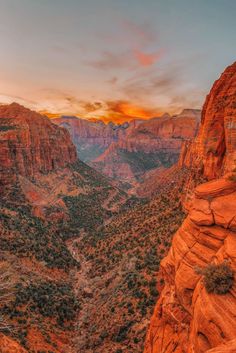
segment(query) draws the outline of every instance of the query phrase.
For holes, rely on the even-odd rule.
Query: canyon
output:
[[[153,169],[166,168],[177,162],[180,152],[182,142],[192,139],[196,134],[199,126],[200,118],[200,110],[186,109],[174,117],[166,114],[160,117],[147,120],[134,120],[128,123],[117,125],[110,123],[106,125],[100,121],[94,122],[88,121],[74,117],[63,117],[53,120],[55,123],[68,129],[73,141],[77,147],[78,152],[82,159],[92,167],[103,174],[115,180],[132,185],[138,183],[144,179],[146,173]]]
[[[137,120],[119,125],[90,121],[68,116],[51,120],[16,103],[0,106],[0,280],[4,287],[0,307],[0,353],[169,353],[206,353],[234,352],[236,345],[235,316],[236,309],[235,286],[236,253],[236,63],[228,67],[215,83],[206,99],[202,110],[187,109],[175,116],[165,115],[147,120]],[[228,288],[219,294],[219,283],[207,280],[206,272],[213,271],[222,264],[229,271],[230,281],[222,283]],[[130,192],[130,187],[135,187],[135,192]]]
[[[0,125],[1,167],[0,182],[1,188],[0,211],[0,264],[1,298],[0,313],[1,321],[0,352],[74,352],[73,343],[80,310],[80,304],[74,288],[74,273],[80,270],[81,264],[72,255],[67,245],[67,239],[74,236],[98,227],[117,212],[128,199],[126,194],[113,186],[101,175],[77,159],[76,149],[72,143],[67,130],[53,124],[49,119],[18,104],[0,106]]]

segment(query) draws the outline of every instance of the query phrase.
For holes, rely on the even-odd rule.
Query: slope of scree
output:
[[[144,353],[151,353],[204,353],[235,352],[236,346],[236,328],[235,323],[236,301],[236,283],[235,279],[236,261],[236,170],[236,62],[226,69],[219,79],[214,84],[204,104],[200,131],[196,139],[185,152],[179,164],[186,167],[194,174],[198,169],[204,177],[212,181],[199,185],[194,191],[192,199],[188,206],[189,212],[188,216],[174,237],[171,248],[167,256],[161,263],[161,269],[165,282],[164,288],[156,305],[147,336]],[[229,272],[215,272],[218,265],[222,265]],[[222,286],[227,289],[221,291]]]

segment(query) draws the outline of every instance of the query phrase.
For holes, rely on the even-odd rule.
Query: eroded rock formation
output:
[[[205,267],[211,263],[221,263],[225,261],[236,272],[236,183],[228,179],[235,167],[236,141],[236,62],[233,65],[227,68],[220,78],[214,85],[204,104],[201,127],[198,137],[191,145],[190,150],[186,144],[182,152],[182,158],[179,163],[180,166],[191,168],[193,173],[198,169],[201,171],[202,175],[212,181],[200,185],[195,189],[188,216],[174,237],[172,245],[168,255],[162,262],[162,270],[165,281],[165,285],[155,309],[147,337],[145,348],[145,353],[206,353],[235,352],[236,334],[235,318],[236,306],[236,281],[227,294],[221,295],[207,292],[203,284],[202,277],[196,269]]]
[[[62,116],[62,117],[54,119],[53,120],[54,123],[62,127],[65,127],[70,133],[72,140],[76,147],[81,159],[85,162],[89,162],[95,159],[107,149],[112,143],[124,138],[129,131],[137,126],[141,121],[137,120],[132,121],[128,123],[117,125],[111,122],[107,124],[101,121],[91,121],[84,119],[78,118],[74,116]]]
[[[70,135],[66,129],[60,128],[53,124],[48,118],[21,106],[19,104],[13,103],[14,104],[0,106],[0,173],[0,189],[3,190],[8,184],[12,184],[15,180],[17,175],[29,177],[34,177],[40,173],[47,173],[63,167],[74,162],[77,157],[75,148],[70,139]]]
[[[200,111],[196,110],[186,109],[180,114],[172,117],[165,113],[162,117],[151,119],[147,121],[140,123],[136,128],[130,129],[124,138],[120,138],[117,142],[113,142],[100,156],[93,161],[91,165],[98,170],[112,178],[130,182],[138,180],[143,177],[146,172],[157,167],[169,167],[177,161],[180,153],[182,142],[192,139],[197,134],[200,118]]]

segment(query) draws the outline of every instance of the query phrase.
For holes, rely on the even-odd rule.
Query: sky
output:
[[[51,117],[63,114],[117,121],[127,120],[137,117],[146,118],[160,115],[165,112],[173,114],[178,113],[184,108],[200,108],[213,83],[224,69],[236,60],[236,0],[65,0],[0,0],[0,103],[8,103],[15,101],[35,110],[46,113]]]

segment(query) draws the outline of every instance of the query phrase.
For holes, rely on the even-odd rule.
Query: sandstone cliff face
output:
[[[183,141],[191,139],[195,136],[198,129],[200,118],[200,110],[185,109],[181,114],[172,117],[168,114],[165,114],[161,117],[151,119],[147,121],[141,120],[134,120],[128,123],[117,125],[110,123],[107,125],[100,121],[94,122],[74,117],[66,116],[52,120],[53,122],[65,128],[69,131],[81,159],[99,171],[108,176],[115,179],[127,182],[136,182],[139,177],[148,170],[155,167],[168,166],[174,164],[178,159],[181,147]],[[134,155],[138,153],[143,155],[142,162]],[[151,159],[152,163],[147,166],[143,161]]]
[[[15,103],[12,104],[0,106],[0,169],[1,173],[0,180],[0,185],[1,189],[5,186],[12,183],[18,175],[29,177],[34,177],[40,173],[47,173],[66,166],[68,164],[75,162],[77,157],[75,148],[70,139],[69,132],[56,126],[46,117],[29,110]]]
[[[76,146],[81,159],[85,162],[90,162],[101,154],[114,142],[124,138],[130,129],[134,128],[142,121],[132,121],[129,123],[125,123],[120,125],[116,125],[112,123],[106,124],[101,121],[91,121],[84,119],[79,118],[72,116],[62,116],[62,117],[54,119],[53,120],[54,123],[62,127],[65,127],[70,133],[73,142]]]
[[[179,115],[172,117],[166,114],[159,118],[154,118],[141,123],[133,129],[129,129],[127,135],[112,144],[99,156],[91,163],[93,167],[112,178],[119,179],[130,182],[138,179],[148,170],[158,167],[168,167],[174,164],[178,159],[183,141],[191,139],[197,134],[200,117],[200,111],[196,110],[186,109]]]
[[[154,353],[165,352],[170,353],[174,352],[203,353],[223,344],[236,338],[235,316],[236,306],[235,285],[227,295],[208,294],[204,287],[200,275],[196,273],[196,267],[204,267],[210,263],[221,263],[226,259],[235,272],[236,269],[235,253],[236,245],[236,211],[235,207],[236,193],[236,184],[223,179],[199,185],[195,191],[195,199],[189,215],[173,239],[172,247],[168,255],[162,262],[162,269],[165,281],[165,286],[154,312],[149,333],[147,339],[145,351]]]
[[[235,63],[226,69],[218,80],[214,84],[209,94],[206,99],[202,112],[201,126],[200,131],[195,141],[191,143],[189,141],[184,143],[182,149],[181,157],[179,161],[179,166],[185,166],[197,169],[201,169],[204,175],[210,180],[223,175],[233,169],[235,165],[236,155],[236,123],[235,119],[236,113],[236,63]]]
[[[200,120],[201,111],[192,109],[184,109],[181,113],[172,117],[168,114],[164,114],[161,118],[154,118],[144,122],[138,126],[135,130],[133,130],[130,137],[141,137],[143,134],[143,137],[147,136],[150,138],[169,139],[181,139],[185,140],[187,139],[191,139],[196,136],[197,131]]]
[[[201,129],[197,138],[189,150],[187,144],[183,147],[182,157],[178,165],[192,168],[192,173],[199,169],[206,178],[213,179],[222,175],[220,179],[213,180],[198,186],[195,190],[193,199],[189,208],[189,214],[181,227],[174,237],[171,250],[168,255],[162,262],[162,270],[165,281],[165,286],[155,308],[145,346],[145,353],[200,353],[235,352],[236,340],[235,314],[236,310],[236,284],[234,279],[234,285],[226,295],[219,295],[207,292],[203,284],[201,275],[196,271],[196,267],[205,267],[211,263],[221,263],[225,260],[236,272],[236,183],[228,180],[229,173],[235,166],[234,162],[236,150],[235,140],[236,114],[236,62],[227,68],[220,78],[214,85],[204,104]]]

